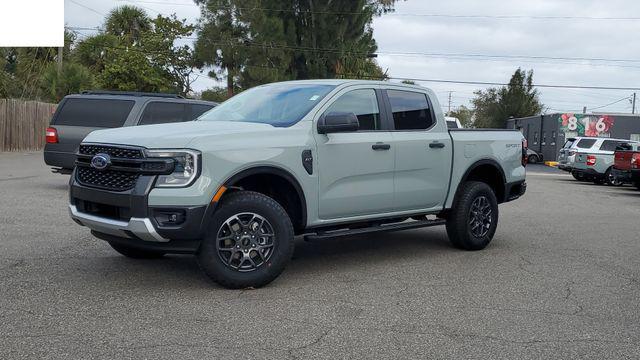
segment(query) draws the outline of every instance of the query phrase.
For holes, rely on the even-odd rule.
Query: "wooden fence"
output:
[[[28,101],[13,99],[0,99],[0,151],[28,151],[39,150],[43,148],[45,143],[45,131],[57,105],[33,101]]]

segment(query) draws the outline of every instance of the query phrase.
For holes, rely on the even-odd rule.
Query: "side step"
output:
[[[307,241],[321,240],[340,237],[357,235],[380,232],[388,232],[405,230],[442,225],[446,224],[446,220],[440,219],[435,220],[425,220],[406,222],[384,225],[377,225],[365,228],[349,229],[345,230],[325,231],[319,232],[315,234],[306,235],[304,239]]]

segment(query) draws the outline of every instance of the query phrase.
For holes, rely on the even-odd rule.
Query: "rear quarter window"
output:
[[[52,124],[57,125],[80,126],[90,127],[111,128],[122,127],[135,103],[131,100],[100,99],[78,98],[70,98],[63,103],[62,107],[53,120]]]
[[[600,147],[600,150],[605,151],[615,151],[617,146],[618,146],[625,143],[613,140],[605,140]]]
[[[586,149],[590,148],[595,144],[596,140],[597,139],[580,139],[577,144],[576,146],[577,148]]]
[[[155,101],[148,103],[143,112],[141,119],[138,124],[139,125],[161,124],[168,123],[182,122],[187,120],[185,108],[186,104],[184,103],[166,102]]]
[[[190,104],[191,110],[190,118],[187,120],[194,120],[204,113],[208,111],[214,107],[214,106],[210,105],[196,104],[192,104],[191,106]]]

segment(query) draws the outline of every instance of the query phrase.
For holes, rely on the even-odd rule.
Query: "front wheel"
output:
[[[528,162],[531,164],[535,164],[539,162],[539,159],[537,155],[530,155],[528,158]]]
[[[454,246],[465,250],[480,250],[485,248],[491,241],[497,228],[498,216],[498,206],[496,197],[492,189],[487,184],[482,182],[471,181],[465,183],[456,198],[452,209],[447,219],[446,226],[447,233],[450,241]]]
[[[222,200],[209,223],[206,234],[197,256],[198,262],[205,273],[214,281],[227,288],[254,288],[261,287],[271,282],[281,273],[292,256],[294,248],[294,230],[289,216],[279,203],[269,197],[259,193],[247,191],[240,191],[228,195]]]

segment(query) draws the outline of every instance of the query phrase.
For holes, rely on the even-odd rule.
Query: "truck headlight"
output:
[[[193,150],[182,149],[178,150],[170,149],[165,150],[145,150],[146,157],[153,158],[170,158],[175,161],[174,172],[168,175],[159,175],[156,181],[156,187],[185,187],[190,185],[196,179],[199,174],[200,158],[200,152]]]

